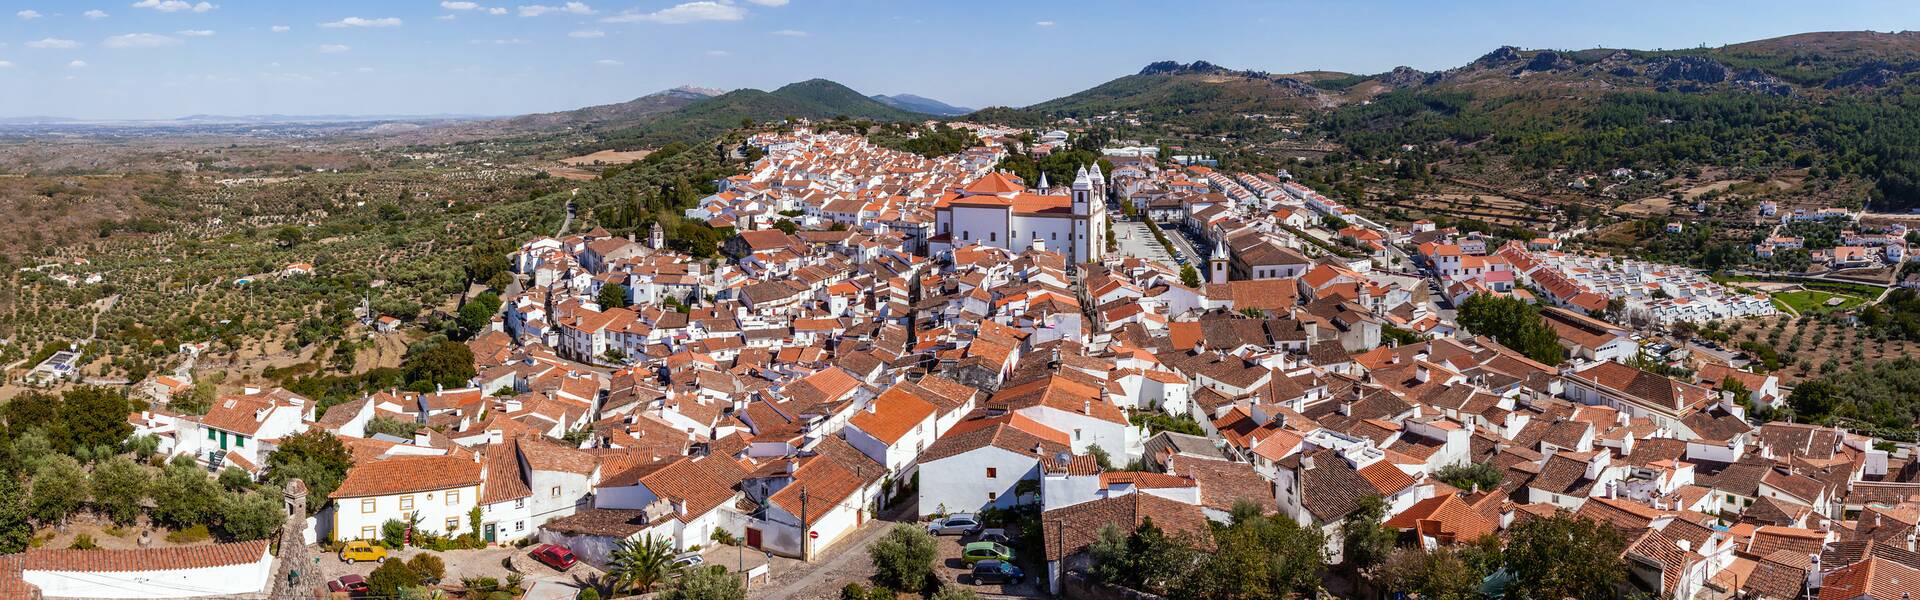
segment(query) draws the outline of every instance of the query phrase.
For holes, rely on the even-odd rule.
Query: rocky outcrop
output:
[[[1515,75],[1527,72],[1540,72],[1571,69],[1574,65],[1573,60],[1551,50],[1539,52],[1525,65],[1514,71]]]
[[[1662,57],[1649,62],[1646,73],[1659,82],[1689,82],[1714,84],[1726,81],[1730,75],[1730,69],[1720,62],[1706,58],[1692,56]]]
[[[1792,86],[1772,75],[1755,68],[1747,68],[1736,73],[1733,80],[1737,85],[1758,93],[1782,96],[1792,95]]]
[[[1502,46],[1497,49],[1475,60],[1475,64],[1490,65],[1518,60],[1522,59],[1518,48],[1514,46]]]
[[[1837,75],[1822,86],[1828,89],[1836,89],[1854,87],[1879,88],[1900,83],[1907,75],[1920,69],[1920,63],[1896,64],[1884,61],[1873,61]]]
[[[1380,76],[1376,79],[1383,85],[1396,88],[1408,87],[1429,82],[1434,75],[1407,66],[1400,66]]]

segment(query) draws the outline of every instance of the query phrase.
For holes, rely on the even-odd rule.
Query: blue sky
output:
[[[0,0],[0,116],[50,115],[95,118],[159,118],[198,114],[518,114],[616,102],[681,84],[768,89],[814,76],[834,79],[867,93],[914,93],[968,106],[1030,104],[1092,86],[1157,60],[1208,60],[1224,66],[1280,72],[1320,68],[1372,74],[1401,64],[1429,70],[1458,66],[1502,44],[1568,49],[1597,47],[1674,48],[1722,44],[1807,31],[1920,29],[1920,3],[1908,0],[1573,1],[1466,0],[1182,1],[647,0],[533,1],[350,0]]]

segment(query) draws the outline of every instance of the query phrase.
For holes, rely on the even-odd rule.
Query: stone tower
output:
[[[288,516],[280,532],[277,557],[272,584],[271,600],[312,599],[324,583],[324,578],[310,552],[305,539],[307,489],[302,480],[293,478],[287,482],[283,494]]]

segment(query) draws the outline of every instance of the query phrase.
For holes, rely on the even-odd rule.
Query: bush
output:
[[[978,600],[979,596],[974,590],[955,586],[945,586],[931,596],[929,600]]]
[[[418,573],[414,572],[407,564],[397,560],[391,560],[383,563],[369,575],[368,580],[372,595],[376,597],[393,597],[398,595],[403,588],[413,587],[421,585],[421,579]]]
[[[386,547],[396,549],[404,547],[406,539],[407,523],[390,518],[381,525],[381,541]]]
[[[869,547],[869,552],[876,571],[875,580],[883,586],[908,592],[917,592],[925,589],[933,574],[933,563],[937,556],[937,546],[932,536],[922,529],[903,524],[896,524],[884,536]]]
[[[723,529],[715,529],[710,537],[711,540],[723,545],[731,546],[735,546],[739,545],[739,540],[727,530]]]
[[[442,558],[435,554],[429,553],[421,553],[407,561],[408,567],[416,573],[421,580],[428,582],[437,582],[443,578],[445,570]]]
[[[205,524],[198,524],[171,532],[166,535],[166,541],[177,544],[189,544],[204,541],[211,538],[211,532]]]
[[[584,588],[576,596],[576,600],[600,600],[600,596],[596,589],[592,588]]]
[[[89,533],[79,533],[75,538],[69,548],[76,550],[91,550],[97,548],[94,538]]]

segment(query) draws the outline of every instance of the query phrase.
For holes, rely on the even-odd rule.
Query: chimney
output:
[[[1091,399],[1084,399],[1083,401],[1082,414],[1091,414]]]
[[[1690,552],[1692,549],[1692,545],[1691,540],[1681,539],[1675,541],[1676,544],[1682,552]]]
[[[1425,383],[1430,380],[1430,370],[1423,364],[1416,366],[1415,375],[1416,382]]]
[[[1315,459],[1309,455],[1305,457],[1302,457],[1300,462],[1302,471],[1311,470],[1315,468]]]
[[[428,446],[430,437],[428,433],[431,430],[423,428],[415,432],[413,437],[414,441],[414,445],[421,446]]]
[[[504,440],[504,435],[502,430],[498,429],[495,429],[486,431],[486,436],[489,444],[501,444]]]
[[[870,402],[865,406],[865,411],[870,414],[877,414],[877,401],[875,402]]]

